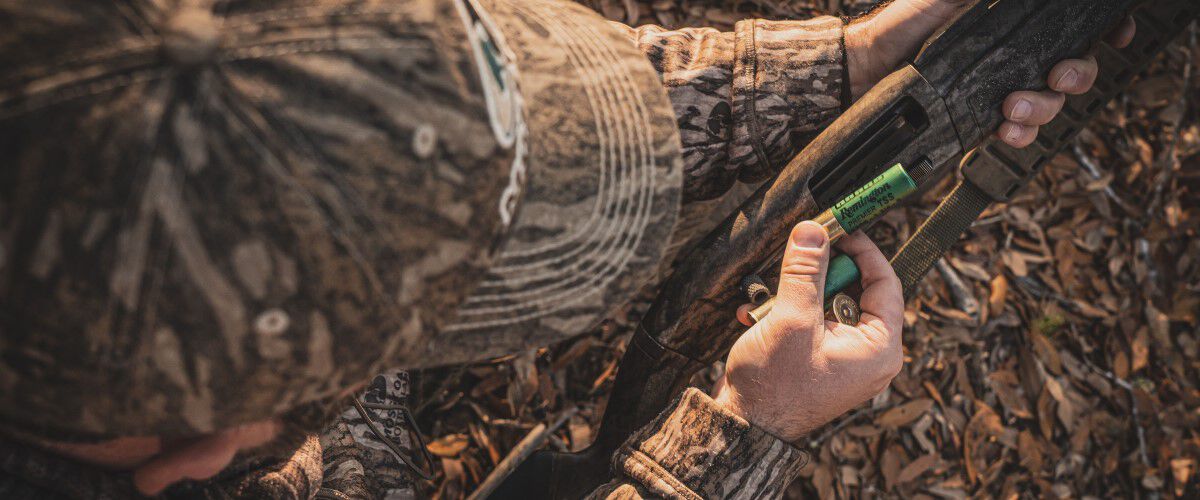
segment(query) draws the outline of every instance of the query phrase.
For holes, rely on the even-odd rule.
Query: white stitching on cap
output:
[[[46,69],[51,72],[67,65],[81,63],[96,63],[103,59],[115,58],[135,52],[156,50],[162,42],[156,38],[147,39],[142,37],[126,37],[117,42],[98,48],[91,48],[63,55],[49,63]],[[127,45],[128,40],[136,40],[144,42],[131,45]],[[18,73],[11,78],[4,78],[10,81],[18,78],[24,73]]]
[[[396,41],[376,39],[364,39],[350,38],[346,39],[332,38],[291,42],[259,44],[226,50],[218,60],[222,62],[249,60],[276,57],[295,54],[340,51],[380,50],[391,49],[414,49],[427,47],[428,43],[410,40],[404,41]],[[360,41],[362,45],[355,45]]]
[[[601,213],[601,209],[606,208],[606,196],[613,190],[621,187],[620,179],[613,176],[608,165],[613,162],[612,158],[621,156],[612,150],[619,141],[610,140],[610,136],[616,136],[612,125],[615,120],[606,117],[608,111],[614,107],[611,102],[608,89],[594,84],[592,79],[584,79],[584,90],[591,108],[596,111],[593,116],[600,145],[600,156],[596,164],[601,165],[596,198],[587,222],[575,228],[574,232],[534,248],[517,250],[501,254],[496,261],[536,255],[565,247],[581,239],[591,239],[599,229],[593,230],[594,226],[610,225],[619,222],[606,217]],[[567,252],[528,264],[513,264],[491,268],[492,272],[499,273],[525,269],[536,269],[572,256],[583,251],[586,247],[586,243],[572,246]],[[580,62],[581,56],[568,48],[567,59],[577,71],[595,73],[589,65]],[[486,281],[478,286],[482,289],[495,285],[497,281]],[[508,282],[508,279],[501,279],[500,283]],[[610,176],[614,177],[613,182],[609,180]]]
[[[596,110],[595,119],[601,144],[600,173],[602,182],[599,187],[591,218],[567,238],[560,238],[533,250],[526,250],[518,253],[524,255],[561,248],[584,237],[588,240],[571,247],[565,252],[529,264],[492,267],[492,274],[524,270],[535,270],[567,259],[586,251],[592,251],[578,260],[586,260],[596,254],[595,241],[606,248],[615,242],[611,239],[598,239],[595,235],[610,232],[607,228],[611,226],[621,227],[624,216],[606,217],[614,207],[623,212],[624,204],[609,204],[608,199],[623,200],[627,198],[628,183],[621,182],[623,175],[615,175],[611,185],[606,181],[611,171],[620,174],[624,169],[611,168],[610,165],[620,166],[625,154],[614,149],[626,145],[617,134],[628,135],[628,131],[623,128],[617,130],[613,125],[621,122],[620,118],[609,116],[612,110],[621,108],[624,100],[611,96],[611,88],[594,84],[594,79],[584,79],[584,88],[592,108]],[[612,65],[585,55],[572,44],[564,43],[569,60],[577,71],[594,74],[601,72],[612,74]],[[479,285],[480,290],[552,278],[570,273],[571,269],[552,270],[518,278],[509,276],[489,280]],[[474,303],[498,297],[494,295],[473,295],[466,303]],[[556,26],[552,29],[558,32],[560,41],[571,40],[570,33],[564,34],[561,28]],[[536,290],[506,294],[502,297],[516,297],[539,292]],[[621,192],[609,197],[610,193],[618,188]],[[605,208],[605,214],[597,216],[600,208]],[[502,259],[511,257],[513,253],[501,255]],[[598,220],[600,226],[593,229]],[[616,78],[605,78],[610,81]]]
[[[53,90],[42,91],[31,95],[16,95],[9,99],[0,99],[0,108],[12,101],[23,97],[27,101],[6,111],[0,110],[0,119],[34,111],[73,99],[97,94],[166,77],[175,72],[168,68],[151,68],[102,78],[81,86],[78,82],[66,83]],[[341,51],[351,51],[426,48],[428,44],[422,41],[382,41],[378,39],[340,39],[334,38],[249,46],[225,51],[218,60],[225,62],[259,59],[306,53]],[[366,42],[358,46],[348,41]]]
[[[459,311],[460,316],[512,311],[519,308],[526,308],[546,303],[564,295],[577,292],[584,287],[594,282],[600,282],[593,290],[602,291],[619,273],[634,253],[645,233],[637,230],[632,244],[624,249],[620,262],[605,261],[614,272],[610,275],[593,274],[579,287],[568,289],[556,294],[520,304],[490,308],[464,308]],[[634,95],[634,105],[643,125],[642,141],[638,142],[644,158],[648,158],[648,165],[639,171],[649,181],[645,184],[649,189],[641,191],[642,198],[652,200],[655,181],[653,172],[656,168],[653,155],[646,154],[653,139],[645,132],[650,130],[647,113],[639,92],[635,85],[626,85]],[[558,307],[547,310],[540,310],[499,320],[489,320],[458,324],[447,328],[451,331],[513,324],[530,318],[541,317],[562,309],[582,299],[584,295],[576,295],[576,299],[560,302]],[[637,206],[642,212],[636,216],[642,220],[642,228],[652,209],[652,203],[642,203]],[[596,42],[597,35],[589,26],[576,26],[578,34],[586,34]],[[591,48],[599,48],[615,58],[610,48],[601,44],[593,43]],[[619,76],[628,84],[632,81],[627,71]],[[530,9],[529,15],[541,17],[541,13]],[[560,29],[552,23],[546,23],[548,29]],[[510,297],[515,294],[498,295],[499,298]],[[622,238],[627,233],[622,232]],[[629,122],[636,123],[636,119]]]
[[[343,11],[323,12],[313,7],[271,10],[218,18],[221,28],[232,29],[241,28],[249,25],[291,20],[297,20],[310,18],[317,19],[332,17],[348,17],[352,20],[367,20],[374,17],[387,16],[405,13],[412,9],[400,9],[396,8],[375,10],[370,10],[359,7],[348,7]],[[158,50],[162,42],[158,36],[129,36],[107,45],[82,50],[65,54],[49,62],[46,67],[52,71],[67,65],[83,63],[88,64],[99,62],[103,59],[112,59],[137,52]]]
[[[361,18],[394,15],[412,11],[409,9],[400,9],[396,8],[375,10],[365,9],[359,6],[346,6],[343,10],[331,11],[326,11],[313,7],[296,7],[243,14],[227,17],[224,26],[230,28],[239,28],[249,25],[285,21],[308,19],[326,19],[330,17],[354,17]]]
[[[6,119],[18,115],[42,109],[69,100],[107,92],[133,85],[149,82],[164,77],[173,71],[163,68],[156,68],[117,75],[92,82],[86,85],[72,84],[66,88],[61,87],[49,94],[40,93],[29,96],[18,96],[28,98],[25,102],[6,111],[0,111],[0,119]],[[4,105],[6,101],[0,100],[0,108]]]
[[[623,245],[627,241],[620,241],[628,238],[628,232],[622,230],[618,240],[609,239],[602,242],[605,247],[611,247],[615,244],[624,246],[620,250],[622,254],[628,254],[635,250],[638,243],[637,239],[629,245]],[[525,277],[521,279],[504,279],[501,284],[522,283],[545,277],[553,278],[556,274],[560,275],[568,273],[579,272],[579,269],[568,269],[556,270],[534,277]],[[505,294],[497,296],[491,296],[498,298],[509,298],[534,294],[537,293],[544,293],[546,289],[538,290]],[[636,138],[628,137],[633,140],[628,143],[622,142],[622,146],[632,143],[636,143],[635,147],[639,147],[643,161],[647,157],[645,143],[637,141]],[[624,114],[629,112],[628,104],[631,100],[628,98],[619,98],[618,101],[622,106],[609,106],[607,109],[617,108],[626,110]],[[637,206],[644,213],[635,214],[633,219],[641,219],[644,227],[644,219],[646,219],[645,207],[644,203],[640,204],[635,201],[633,204]],[[594,40],[597,38],[595,32],[590,30],[578,29],[582,27],[577,27],[577,32],[567,34],[586,35]],[[611,70],[613,66],[610,64],[603,64],[604,55],[596,54],[602,61],[593,61],[597,66],[605,70]],[[650,178],[651,181],[652,174],[648,173],[652,170],[643,168],[636,172],[630,172],[630,175],[642,174],[642,178]],[[621,227],[625,219],[619,219],[615,220],[606,220],[611,223],[606,225]],[[649,197],[648,190],[643,190],[638,193],[643,200]],[[591,256],[585,256],[593,260],[587,260],[588,264],[596,262],[594,256],[596,252],[593,251]],[[629,194],[627,191],[617,198],[623,200],[630,198]],[[626,134],[635,133],[632,129],[622,128],[622,132]],[[601,261],[601,265],[607,265],[611,268],[612,260],[607,261]],[[597,46],[604,47],[598,44],[593,44],[585,47],[589,49],[596,49]],[[625,83],[629,83],[628,75],[614,75],[619,78],[624,76]],[[630,187],[631,183],[622,183],[623,191]],[[610,50],[606,50],[610,59],[616,59]],[[561,255],[547,262],[552,262],[562,260]],[[617,88],[618,91],[624,91],[628,85],[624,85]],[[626,118],[630,118],[626,123],[634,122],[633,117],[626,114]],[[498,285],[495,281],[486,285],[493,286]],[[622,208],[628,208],[628,204],[621,204]],[[620,259],[622,264],[628,259],[626,258]],[[640,99],[636,104],[640,109]],[[635,161],[635,165],[644,163]],[[585,269],[581,271],[591,271],[591,269]],[[608,252],[600,255],[605,255],[612,252]],[[480,300],[475,300],[471,302],[477,302]],[[568,252],[572,254],[578,252]],[[477,299],[482,297],[473,297]]]
[[[489,281],[479,286],[481,290],[502,286],[509,287],[535,281],[554,279],[567,280],[578,279],[577,273],[587,273],[612,267],[614,261],[603,257],[617,253],[623,255],[634,250],[637,244],[630,241],[628,229],[645,227],[645,213],[631,213],[630,209],[643,211],[644,207],[638,201],[647,197],[644,186],[639,186],[636,177],[646,177],[644,168],[636,168],[645,164],[648,156],[644,144],[638,140],[632,127],[624,126],[616,129],[615,140],[608,142],[609,149],[619,148],[608,161],[612,165],[629,168],[610,169],[618,172],[612,189],[620,189],[614,195],[605,189],[598,198],[598,204],[605,207],[607,216],[600,219],[603,224],[588,233],[588,240],[557,254],[530,264],[493,268],[494,273],[510,274],[502,279]],[[605,119],[607,128],[617,123],[629,124],[635,120],[629,109],[630,98],[624,85],[616,85],[611,88],[603,88],[602,110],[605,115],[614,110],[616,114]],[[545,293],[550,289],[567,287],[567,283],[561,282],[539,289],[473,296],[469,303],[476,303],[489,298],[514,298]],[[575,258],[575,264],[559,269],[551,268],[552,264]],[[611,68],[612,64],[605,64],[601,55],[601,60],[593,62],[594,67]],[[532,270],[536,272],[517,277],[510,273],[521,270]],[[605,70],[613,77],[607,80],[616,80],[621,77]],[[547,269],[537,273],[537,269]],[[640,191],[630,192],[641,187]]]

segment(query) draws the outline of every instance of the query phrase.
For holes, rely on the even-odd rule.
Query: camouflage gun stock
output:
[[[960,182],[891,260],[909,297],[931,267],[992,202],[1009,200],[1114,97],[1200,13],[1197,0],[1150,0],[1139,6],[1136,0],[989,0],[977,2],[932,37],[912,63],[892,73],[858,101],[699,245],[666,283],[639,326],[624,355],[596,442],[577,454],[540,451],[523,464],[496,493],[495,497],[578,498],[609,480],[612,454],[633,431],[654,418],[682,391],[693,374],[724,356],[744,329],[735,319],[735,309],[747,300],[739,285],[745,277],[777,264],[778,251],[793,225],[811,217],[893,165],[924,166],[915,176],[924,189],[961,170]],[[1069,98],[1061,116],[1041,130],[1034,146],[1018,151],[988,137],[1002,123],[1001,102],[1013,91],[1045,88],[1044,77],[1059,60],[1083,55],[1094,46],[1102,72],[1092,93]],[[1138,36],[1128,48],[1117,50],[1098,41],[1132,10],[1137,18]]]

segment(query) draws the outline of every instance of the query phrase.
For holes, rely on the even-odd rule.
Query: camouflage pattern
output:
[[[676,217],[679,195],[678,138],[663,89],[640,54],[597,14],[560,2],[493,2],[497,23],[471,1],[170,1],[92,2],[85,0],[9,1],[0,4],[0,143],[9,166],[0,177],[0,418],[31,433],[64,438],[141,434],[190,435],[283,413],[306,402],[329,399],[387,366],[416,367],[479,359],[581,333],[649,278]],[[456,307],[479,284],[458,322],[450,326]]]
[[[8,500],[45,499],[66,499],[119,500],[142,497],[134,488],[130,475],[91,467],[24,444],[19,444],[0,437],[0,497]],[[164,498],[179,498],[221,500],[232,499],[277,499],[284,500],[313,498],[322,480],[320,443],[315,436],[311,436],[285,455],[276,457],[242,457],[215,477],[205,481],[187,481],[174,485],[160,496]]]
[[[840,111],[844,76],[840,21],[828,17],[806,22],[745,20],[732,32],[605,27],[594,13],[557,0],[414,1],[220,2],[165,0],[110,4],[65,0],[30,3],[0,0],[0,63],[12,69],[0,78],[0,148],[14,166],[0,173],[0,302],[25,306],[0,311],[0,418],[27,431],[56,437],[95,438],[137,430],[190,434],[289,409],[305,401],[335,400],[336,391],[385,366],[415,367],[478,359],[579,334],[669,272],[671,263]],[[660,492],[665,476],[646,473],[640,443],[658,442],[649,458],[682,481],[681,491],[739,493],[732,471],[764,491],[779,491],[799,453],[691,393],[626,445],[614,466],[625,474],[610,492]],[[406,470],[368,431],[352,409],[330,425],[317,444],[325,470],[307,468],[307,441],[275,486],[301,496],[318,476],[327,498],[407,498],[415,490]],[[513,93],[490,99],[466,17],[483,23]],[[362,398],[367,402],[406,401],[406,374],[393,371],[376,377]],[[713,472],[690,478],[669,457],[694,449],[708,457],[735,451],[741,462],[703,461]],[[393,418],[383,429],[406,450],[413,446],[406,428]],[[59,470],[34,450],[14,461]],[[22,483],[19,471],[4,469],[0,489]],[[768,471],[744,469],[770,455],[781,459]],[[504,115],[503,104],[526,104],[526,112]],[[546,39],[565,47],[559,55],[546,48]],[[472,296],[473,278],[486,272]]]
[[[708,28],[691,28],[671,31],[651,25],[634,28],[620,25],[658,72],[668,93],[682,141],[683,167],[683,205],[656,280],[639,294],[635,310],[644,310],[656,294],[654,286],[673,272],[674,263],[740,205],[762,182],[776,173],[849,105],[842,21],[831,16],[799,21],[744,20],[735,25],[735,32],[721,32]]]
[[[584,333],[633,297],[636,291],[654,276],[679,211],[681,176],[678,133],[669,103],[656,73],[622,33],[584,6],[560,0],[482,1],[514,55],[522,75],[536,74],[538,78],[521,78],[521,98],[529,102],[557,103],[526,114],[530,144],[524,202],[496,260],[473,294],[460,306],[456,323],[432,342],[423,354],[432,358],[401,365],[410,368],[437,362],[478,360],[554,343]],[[544,47],[548,41],[563,48],[563,53],[548,53]],[[586,169],[563,169],[561,165],[593,165]],[[587,98],[578,96],[581,86]]]
[[[734,33],[705,28],[666,31],[656,25],[626,29],[661,75],[674,109],[681,135],[685,174],[684,201],[713,199],[727,192],[736,181],[760,182],[777,172],[844,108],[843,22],[831,16],[799,21],[744,20],[736,24]]]
[[[597,489],[589,498],[625,499],[662,498],[703,499],[707,498],[740,499],[778,498],[807,462],[808,454],[752,425],[720,406],[700,390],[690,387],[674,405],[630,438],[614,456],[613,467],[620,473],[617,479]]]
[[[408,468],[388,447],[376,437],[362,417],[354,408],[349,408],[319,437],[324,457],[324,480],[318,496],[333,499],[381,498],[388,500],[401,500],[415,498],[416,494],[411,473]],[[381,405],[402,406],[407,405],[410,388],[408,372],[393,370],[376,376],[361,397],[363,402]],[[410,428],[397,410],[366,408],[378,429],[410,457],[419,457],[421,452],[415,449],[411,434],[415,430]],[[418,462],[417,466],[429,466]]]

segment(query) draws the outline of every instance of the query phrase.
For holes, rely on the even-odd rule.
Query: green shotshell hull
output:
[[[841,292],[861,278],[861,274],[859,269],[850,257],[844,254],[839,254],[830,261],[827,272],[824,290],[824,297],[827,302],[835,295]]]
[[[900,200],[917,189],[917,185],[901,165],[897,164],[834,205],[831,210],[846,233],[851,233],[864,224],[874,219],[891,208]]]

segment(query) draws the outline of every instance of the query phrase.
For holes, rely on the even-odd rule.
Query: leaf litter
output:
[[[906,497],[929,499],[1004,498],[1195,498],[1200,495],[1200,326],[1200,197],[1200,78],[1193,76],[1200,60],[1195,26],[1114,102],[1011,203],[990,208],[923,284],[905,312],[905,368],[884,393],[800,442],[814,457],[786,492],[787,498],[851,498]],[[460,498],[469,494],[529,430],[578,408],[548,439],[548,448],[576,452],[592,442],[638,308],[590,333],[560,344],[477,365],[429,370],[417,374],[416,417],[441,465],[434,483],[421,486],[434,498]],[[668,27],[707,26],[728,30],[742,18],[797,19],[822,14],[853,15],[871,7],[872,0],[578,0],[615,21]],[[948,185],[893,213],[872,229],[872,237],[889,253],[930,212]],[[721,373],[720,363],[693,379],[696,386],[708,387]],[[959,307],[964,297],[977,301],[978,311],[970,315]]]

